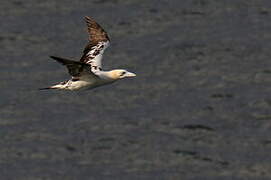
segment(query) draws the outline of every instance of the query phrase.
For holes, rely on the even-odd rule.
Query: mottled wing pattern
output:
[[[52,58],[63,65],[65,65],[67,68],[69,73],[73,78],[77,78],[82,76],[86,74],[87,76],[92,75],[93,77],[97,77],[91,70],[91,65],[76,61],[70,60],[63,58],[53,56],[49,56]]]
[[[87,46],[86,46],[84,50],[83,55],[80,60],[80,62],[83,62],[91,65],[91,70],[94,72],[98,70],[101,70],[102,66],[102,56],[104,52],[104,51],[109,45],[109,38],[107,34],[101,26],[91,18],[89,17],[85,17],[85,19],[87,26],[89,37],[89,42]]]

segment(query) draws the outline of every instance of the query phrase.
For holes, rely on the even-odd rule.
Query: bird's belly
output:
[[[78,80],[80,81],[72,81],[69,86],[68,89],[70,90],[74,90],[87,89],[92,87],[93,86],[94,88],[96,83],[93,81],[94,82],[88,81],[84,81]]]
[[[72,90],[72,91],[75,90],[86,90],[90,89],[104,85],[109,84],[110,84],[114,81],[107,81],[103,80],[99,79],[101,80],[82,80],[74,81],[70,81],[67,89]]]

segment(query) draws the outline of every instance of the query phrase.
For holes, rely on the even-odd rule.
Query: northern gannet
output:
[[[87,16],[86,15],[85,20],[87,25],[87,29],[89,37],[89,42],[85,48],[81,57],[80,61],[76,61],[58,57],[54,56],[50,56],[50,57],[63,65],[67,67],[69,73],[72,77],[71,79],[52,86],[40,89],[40,90],[49,89],[59,89],[68,90],[91,89],[102,85],[109,84],[121,79],[128,77],[132,77],[136,76],[136,74],[123,69],[117,69],[109,71],[102,71],[102,57],[105,50],[110,44],[110,40],[107,34],[101,26],[93,19]]]

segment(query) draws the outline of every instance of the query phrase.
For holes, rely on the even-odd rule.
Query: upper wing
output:
[[[109,45],[109,38],[107,34],[101,26],[91,18],[86,16],[85,19],[89,36],[89,42],[85,48],[83,54],[83,55],[79,61],[88,64],[90,64],[92,68],[92,71],[99,70],[101,70],[102,64],[102,56],[104,52],[104,51]]]
[[[76,61],[74,61],[58,57],[53,56],[49,56],[58,62],[66,66],[70,75],[76,78],[79,77],[86,75],[96,77],[94,78],[98,77],[98,76],[94,74],[91,70],[91,65]]]

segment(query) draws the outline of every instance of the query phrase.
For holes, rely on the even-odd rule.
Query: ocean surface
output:
[[[0,2],[0,166],[0,180],[189,180],[266,180],[271,178],[271,1],[267,0],[169,0],[96,0],[82,1],[63,0],[33,1],[12,0]],[[50,55],[79,59],[87,42],[87,36],[84,16],[91,16],[105,28],[111,38],[111,45],[105,52],[103,61],[104,69],[124,68],[137,74],[136,78],[119,81],[114,84],[87,91],[72,92],[62,91],[39,91],[38,88],[45,87],[69,78],[66,68],[49,58]]]

